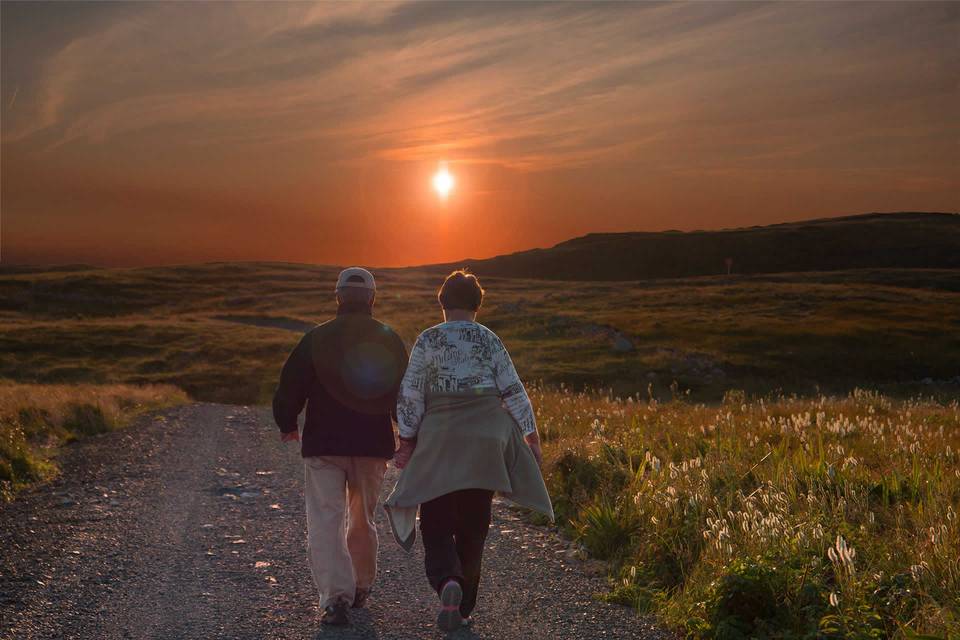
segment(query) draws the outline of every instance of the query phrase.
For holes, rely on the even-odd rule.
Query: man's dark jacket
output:
[[[367,305],[341,305],[335,318],[308,331],[290,354],[283,368],[273,402],[274,418],[282,433],[297,431],[297,418],[306,403],[306,411],[301,450],[302,456],[356,456],[392,458],[395,450],[391,416],[395,416],[397,395],[407,362],[407,352],[400,337],[386,325],[374,319]]]

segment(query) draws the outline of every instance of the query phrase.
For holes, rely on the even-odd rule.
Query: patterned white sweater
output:
[[[521,428],[525,436],[537,431],[532,405],[507,351],[499,337],[484,325],[470,321],[450,321],[431,327],[419,335],[411,352],[409,363],[400,388],[397,409],[399,433],[404,438],[416,437],[425,411],[425,397],[431,392],[452,392],[485,389],[494,389],[498,391],[505,407]]]

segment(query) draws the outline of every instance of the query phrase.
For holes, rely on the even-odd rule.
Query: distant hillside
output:
[[[536,249],[482,260],[470,259],[455,263],[430,266],[439,270],[468,266],[480,275],[571,280],[626,280],[714,275],[726,273],[729,258],[731,273],[746,274],[821,271],[867,268],[960,268],[960,214],[905,212],[884,214],[870,214],[719,231],[596,233],[566,241],[548,249]]]

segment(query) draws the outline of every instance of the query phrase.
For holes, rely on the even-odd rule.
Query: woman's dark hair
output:
[[[450,310],[460,309],[461,310],[478,311],[482,303],[484,292],[475,275],[463,269],[453,272],[446,278],[438,293],[438,299],[443,309]]]

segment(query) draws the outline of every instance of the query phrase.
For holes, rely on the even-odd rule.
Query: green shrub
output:
[[[613,459],[607,450],[604,456],[586,457],[574,451],[567,451],[557,461],[548,477],[550,491],[556,514],[561,522],[577,520],[582,509],[592,503],[597,495],[617,495],[628,485],[629,477],[626,471],[627,465]]]
[[[47,429],[53,424],[53,420],[49,412],[38,407],[32,406],[21,408],[18,412],[17,422],[23,430],[27,436],[41,433]]]
[[[559,484],[559,494],[573,498],[582,495],[592,495],[600,486],[603,478],[603,474],[600,464],[568,450],[557,462],[555,468],[555,478]]]
[[[24,431],[18,424],[7,423],[0,425],[0,481],[7,483],[12,486],[43,479],[51,473],[53,466],[33,452],[27,442]]]
[[[664,590],[649,586],[651,582],[650,576],[645,576],[638,572],[637,566],[628,567],[624,566],[621,571],[621,579],[613,584],[610,592],[602,595],[600,600],[633,608],[642,614],[650,613],[655,611],[662,606],[667,599],[668,595]]]
[[[78,435],[85,436],[100,434],[112,430],[114,426],[107,417],[99,406],[87,403],[82,404],[74,404],[69,406],[63,422],[64,427]]]
[[[681,587],[700,558],[704,542],[700,510],[689,503],[690,496],[683,492],[678,492],[676,501],[671,508],[659,511],[657,524],[645,522],[638,557],[657,585],[666,588]]]
[[[777,578],[776,572],[772,568],[754,560],[736,561],[727,573],[721,577],[715,586],[712,604],[709,608],[709,619],[717,638],[734,639],[756,637],[757,632],[762,630],[778,615]]]
[[[625,504],[618,505],[607,499],[600,499],[599,501],[583,510],[576,526],[579,539],[592,556],[604,560],[618,560],[631,552],[633,539],[639,528],[636,511]]]
[[[577,517],[580,505],[586,502],[598,492],[603,483],[603,471],[600,464],[576,454],[569,450],[554,464],[553,473],[548,476],[550,483],[550,492],[558,521],[562,524],[569,524]]]
[[[920,597],[914,581],[909,573],[900,573],[884,577],[875,588],[869,599],[872,606],[883,613],[884,617],[894,620],[910,620],[915,618],[921,605]]]
[[[821,619],[818,638],[824,640],[875,640],[888,637],[884,629],[882,620],[875,610],[866,604],[861,604],[855,607],[849,607],[827,615]]]

